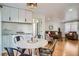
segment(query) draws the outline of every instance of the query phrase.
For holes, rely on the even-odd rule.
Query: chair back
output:
[[[16,36],[15,35],[14,40],[15,43],[21,40],[24,40],[23,36]]]

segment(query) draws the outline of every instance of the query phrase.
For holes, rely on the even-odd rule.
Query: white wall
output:
[[[55,19],[50,18],[49,20],[47,19],[46,18],[45,25],[45,30],[48,31],[49,31],[49,26],[52,25],[53,27],[52,31],[58,31],[59,26],[61,29],[61,22],[60,21],[62,20],[58,19],[57,20]]]
[[[62,37],[66,36],[63,34],[65,34],[64,31],[64,22],[63,24],[62,20],[58,19],[57,20],[55,19],[51,19],[47,21],[45,21],[45,31],[51,31],[49,29],[49,25],[52,25],[53,27],[52,31],[58,31],[58,28],[60,28],[62,33]]]

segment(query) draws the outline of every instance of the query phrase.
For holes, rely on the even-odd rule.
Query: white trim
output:
[[[0,56],[2,51],[2,47],[1,44],[2,46],[1,42],[2,44],[1,39],[1,7],[0,10]]]

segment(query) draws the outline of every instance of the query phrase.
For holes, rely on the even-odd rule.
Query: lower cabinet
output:
[[[13,45],[12,40],[12,35],[3,35],[2,38],[2,50],[4,50],[4,47],[11,47]]]

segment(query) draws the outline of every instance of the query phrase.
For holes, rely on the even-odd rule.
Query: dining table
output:
[[[31,49],[32,51],[32,56],[35,56],[35,48],[45,47],[43,46],[47,45],[48,41],[44,39],[38,39],[34,40],[33,41],[31,40],[21,40],[16,43],[16,46],[22,48],[27,49]]]

